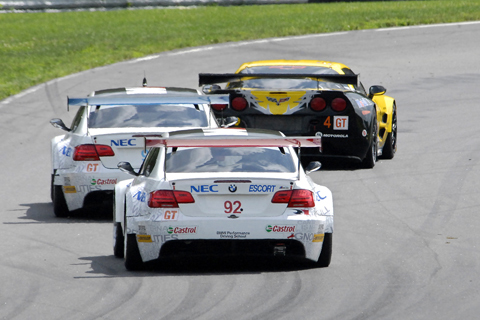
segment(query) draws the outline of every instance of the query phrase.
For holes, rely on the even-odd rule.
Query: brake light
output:
[[[292,194],[292,190],[283,190],[275,193],[273,197],[271,202],[274,203],[288,203],[290,199]]]
[[[276,192],[272,199],[272,203],[288,203],[288,207],[313,207],[315,206],[313,197],[313,193],[309,190],[301,189],[296,189],[294,190],[284,190]]]
[[[157,190],[150,193],[150,197],[148,201],[148,206],[152,208],[178,208],[178,203],[193,203],[195,202],[192,196],[189,192],[184,191],[170,190]]]
[[[107,145],[86,144],[82,145],[76,146],[74,151],[73,158],[74,161],[96,161],[100,160],[100,157],[113,156],[115,155],[111,147]]]
[[[323,111],[326,107],[326,102],[323,98],[319,97],[314,97],[310,102],[310,108],[314,111]]]
[[[289,202],[288,207],[313,207],[315,206],[313,197],[313,193],[309,190],[301,189],[296,189],[294,190],[293,191],[292,196]]]
[[[226,109],[228,105],[226,104],[212,104],[211,107],[216,111],[222,111]]]
[[[247,108],[248,104],[245,98],[241,97],[234,97],[236,98],[232,99],[231,104],[232,109],[236,110],[237,111],[242,111]]]
[[[345,100],[341,98],[334,98],[331,104],[332,109],[337,112],[345,111],[347,104]]]

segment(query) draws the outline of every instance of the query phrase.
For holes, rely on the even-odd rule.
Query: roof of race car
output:
[[[316,60],[258,60],[260,61],[255,61],[243,63],[237,70],[235,73],[238,73],[243,70],[247,68],[262,66],[282,66],[286,65],[291,66],[315,66],[327,68],[331,68],[340,74],[344,74],[343,69],[351,69],[345,65],[341,63],[328,61]]]
[[[194,129],[171,132],[165,137],[146,137],[146,145],[150,147],[166,146],[169,147],[286,147],[291,146],[300,147],[314,147],[321,148],[321,138],[317,137],[287,137],[278,131],[259,129],[231,128],[217,128],[213,129]]]

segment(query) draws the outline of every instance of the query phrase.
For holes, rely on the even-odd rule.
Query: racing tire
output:
[[[56,217],[66,217],[71,213],[69,212],[68,208],[62,188],[62,186],[53,186],[53,199],[54,213]]]
[[[324,235],[324,239],[321,253],[316,263],[316,267],[321,268],[327,267],[330,265],[332,253],[332,242],[333,234],[331,233],[325,233]]]
[[[51,187],[50,194],[52,203],[54,200],[54,180],[55,174],[51,174]]]
[[[144,267],[142,259],[140,254],[136,237],[136,234],[126,234],[125,253],[125,266],[127,270],[132,271],[140,270]]]
[[[113,246],[114,256],[118,258],[124,258],[124,253],[125,255],[124,249],[125,241],[121,223],[114,223],[114,233]]]
[[[378,148],[378,143],[377,145],[378,137],[376,121],[376,120],[375,118],[375,123],[372,132],[373,136],[368,150],[366,156],[362,162],[362,167],[368,169],[370,169],[374,167],[377,160]]]
[[[385,159],[393,159],[397,148],[397,121],[396,108],[394,108],[392,118],[392,130],[387,136],[385,143],[385,145],[382,151],[382,158]]]

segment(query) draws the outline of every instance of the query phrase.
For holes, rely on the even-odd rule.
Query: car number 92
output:
[[[231,213],[235,214],[239,214],[243,211],[242,206],[240,201],[225,201],[224,204],[224,212],[227,214],[231,214]]]

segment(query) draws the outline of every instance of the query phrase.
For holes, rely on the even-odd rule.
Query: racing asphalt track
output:
[[[226,44],[168,52],[136,61],[126,62],[91,70],[47,83],[0,102],[1,164],[2,172],[0,222],[0,319],[9,319],[344,319],[476,319],[480,313],[480,213],[480,138],[478,128],[480,92],[479,45],[480,22],[351,32]],[[82,96],[95,89],[140,85],[145,70],[150,85],[196,86],[199,72],[232,72],[244,61],[275,58],[298,59],[321,59],[343,62],[359,73],[365,86],[382,83],[397,101],[399,118],[399,148],[394,160],[380,160],[373,170],[333,167],[311,174],[315,181],[327,186],[333,191],[336,214],[332,264],[326,269],[312,269],[293,264],[277,268],[269,262],[221,261],[193,261],[193,267],[178,263],[173,267],[140,272],[127,272],[121,260],[114,258],[112,251],[112,224],[107,219],[76,218],[60,219],[54,217],[49,195],[50,171],[49,139],[61,132],[47,123],[52,117],[61,117],[69,124],[74,112],[66,113],[66,97]]]

